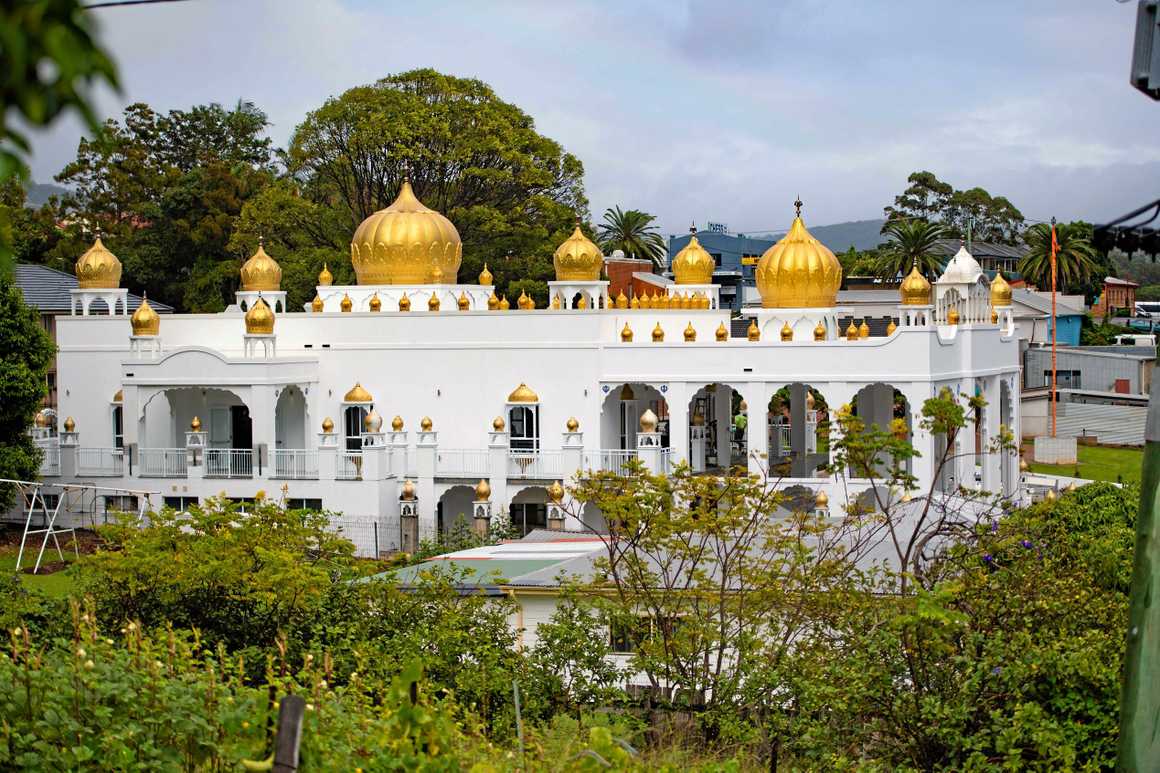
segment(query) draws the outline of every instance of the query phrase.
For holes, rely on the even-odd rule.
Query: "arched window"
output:
[[[361,451],[363,441],[364,421],[369,409],[361,405],[351,405],[344,410],[344,425],[345,447],[348,452]]]
[[[120,405],[114,405],[112,412],[112,427],[113,431],[114,447],[118,449],[122,449],[124,444],[123,431],[123,407]]]
[[[538,405],[512,405],[509,410],[510,442],[512,450],[530,452],[535,452],[539,450],[539,438]]]

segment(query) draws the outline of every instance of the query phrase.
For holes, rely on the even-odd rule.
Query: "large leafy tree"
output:
[[[460,277],[475,277],[486,260],[499,281],[506,281],[511,257],[535,258],[516,278],[543,280],[552,278],[550,253],[566,236],[575,217],[587,215],[582,163],[553,140],[537,132],[533,119],[516,106],[501,100],[486,83],[422,69],[389,76],[371,85],[352,88],[310,113],[294,132],[288,154],[290,169],[308,200],[335,207],[345,224],[342,234],[345,243],[359,222],[371,213],[390,204],[405,177],[409,177],[417,195],[428,206],[445,214],[456,226],[465,245]]]
[[[946,238],[948,231],[943,225],[922,220],[905,220],[899,219],[886,222],[883,231],[888,237],[887,243],[879,249],[876,261],[876,273],[888,279],[907,274],[913,265],[917,265],[920,271],[927,275],[936,275],[941,268],[941,259],[935,250],[938,239]]]
[[[919,171],[908,175],[908,187],[894,199],[894,205],[883,208],[887,221],[898,219],[911,219],[936,220],[946,208],[954,191],[951,185],[938,179],[934,173],[927,171]]]
[[[54,355],[53,343],[41,325],[34,310],[25,304],[21,293],[12,283],[0,282],[0,478],[34,480],[39,472],[40,454],[27,431],[47,391],[45,376]],[[0,508],[11,502],[12,490],[0,486]]]
[[[666,251],[665,243],[654,224],[655,216],[636,209],[624,210],[617,206],[606,210],[597,231],[597,238],[604,251],[622,250],[627,257],[652,261],[657,266],[662,265]]]
[[[1082,222],[1057,224],[1056,233],[1058,248],[1056,261],[1057,271],[1057,288],[1064,292],[1088,292],[1092,278],[1101,279],[1105,264],[1091,243],[1092,227]],[[1041,222],[1030,227],[1024,235],[1029,251],[1020,264],[1019,270],[1025,279],[1042,289],[1051,287],[1051,226]]]
[[[947,230],[947,236],[964,239],[969,229],[973,239],[1008,244],[1017,243],[1024,225],[1024,216],[1006,197],[992,195],[978,186],[968,190],[957,190],[929,171],[913,172],[908,178],[908,187],[899,195],[895,197],[894,204],[883,209],[887,221],[882,230],[885,234],[887,225],[898,220],[916,220],[941,223]]]

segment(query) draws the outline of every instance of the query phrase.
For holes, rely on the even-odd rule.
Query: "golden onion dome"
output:
[[[461,263],[462,245],[457,229],[446,217],[422,204],[416,196],[409,181],[404,179],[397,198],[390,206],[367,217],[356,229],[351,244],[351,259],[359,284],[426,284],[438,280],[454,283]]]
[[[518,387],[509,394],[507,402],[512,403],[535,403],[539,402],[539,396],[530,388],[525,383],[521,382]]]
[[[991,306],[996,308],[1010,306],[1012,303],[1012,288],[1002,275],[1001,271],[997,271],[994,279],[990,285],[990,296]]]
[[[634,294],[628,304],[628,308],[633,309],[637,309],[641,308],[641,303],[638,297]]]
[[[729,330],[722,321],[719,325],[715,333],[716,339],[718,341],[727,341],[729,337]]]
[[[273,335],[275,320],[275,315],[263,298],[259,296],[246,313],[244,318],[246,333],[253,335]]]
[[[462,311],[466,311],[470,309],[470,300],[464,291],[462,291],[457,301],[458,310]]]
[[[570,417],[566,423],[566,428],[568,432],[576,432],[580,429],[580,424],[578,420],[574,417]]]
[[[381,310],[382,302],[377,292],[373,294],[373,295],[369,302],[369,310],[372,312],[380,312]]]
[[[557,281],[598,281],[603,267],[603,255],[599,247],[583,234],[577,217],[577,223],[572,234],[556,249],[553,260]]]
[[[628,343],[633,341],[634,334],[627,321],[620,333],[621,342]]]
[[[393,417],[391,424],[392,431],[397,432],[403,431],[404,427],[404,421],[402,417],[398,415]]]
[[[760,329],[757,324],[756,318],[753,318],[747,330],[747,337],[750,342],[755,342],[760,340]]]
[[[36,414],[34,421],[35,426],[43,428],[48,426],[49,422],[48,415],[44,409]]]
[[[369,432],[377,433],[381,428],[383,419],[380,414],[372,408],[366,415],[364,418],[364,429]]]
[[[888,324],[886,331],[887,336],[893,335],[897,331],[897,326],[893,318],[891,318]]]
[[[78,289],[114,289],[119,287],[122,271],[122,266],[118,258],[104,246],[102,241],[98,235],[91,247],[75,262],[75,274],[78,281]]]
[[[904,279],[900,286],[901,305],[926,306],[931,304],[931,283],[920,273],[916,261],[909,274]]]
[[[852,318],[846,330],[846,334],[847,340],[852,341],[858,340],[860,333]]]
[[[63,429],[67,432],[72,432],[75,430],[76,424],[75,420],[72,416],[68,416],[65,421],[63,425]]]
[[[554,481],[547,489],[547,493],[549,498],[552,503],[557,504],[561,503],[566,492],[560,481]]]
[[[344,402],[349,403],[369,403],[373,401],[372,395],[357,381],[356,384],[344,395]]]
[[[506,294],[501,297],[499,302],[498,309],[502,311],[510,310],[510,302],[506,299]]]
[[[795,202],[797,213],[788,234],[765,252],[758,263],[755,274],[757,286],[762,298],[762,306],[768,308],[827,308],[835,305],[842,278],[842,267],[835,254],[808,233],[800,214],[801,200]]]
[[[352,312],[353,307],[353,302],[349,295],[345,293],[340,302],[340,311],[346,313]]]
[[[324,262],[324,266],[318,277],[318,284],[322,286],[330,286],[333,282],[333,274],[328,270],[328,265]]]
[[[640,431],[646,433],[651,433],[656,431],[658,422],[658,418],[651,408],[647,408],[641,415],[639,419],[639,423]]]
[[[615,302],[615,308],[620,309],[625,309],[629,308],[629,301],[622,288],[619,292]]]
[[[789,342],[793,340],[793,330],[788,323],[788,321],[785,321],[780,331],[780,338],[782,342]]]
[[[489,311],[498,310],[499,306],[499,298],[493,290],[491,294],[488,299],[487,305]]]
[[[825,324],[821,321],[819,321],[813,331],[815,341],[824,341],[826,338],[826,329]]]
[[[264,251],[264,239],[259,238],[259,243],[256,251],[242,266],[240,271],[241,285],[243,291],[278,291],[280,287],[280,281],[282,277],[282,270],[278,263]]]
[[[440,310],[441,304],[440,298],[434,290],[428,300],[428,311],[435,312]]]
[[[406,479],[402,487],[400,498],[407,501],[415,500],[416,490],[415,484],[410,479]]]
[[[695,226],[690,229],[691,234],[689,243],[676,254],[671,263],[671,267],[675,281],[678,285],[701,284],[711,284],[715,262],[713,258],[704,248],[697,239]]]
[[[492,423],[493,430],[496,432],[503,432],[505,428],[506,424],[504,418],[501,416],[496,416]]]
[[[696,329],[692,326],[691,321],[689,321],[686,328],[683,332],[685,342],[695,342],[696,338]]]
[[[492,490],[489,482],[485,479],[481,479],[475,487],[476,502],[485,502],[489,500]]]
[[[325,417],[321,425],[322,431],[327,434],[331,433],[334,428],[334,424],[333,420],[329,417]]]
[[[658,320],[652,332],[651,336],[653,342],[664,342],[664,331]]]
[[[311,303],[312,312],[319,313],[324,310],[324,303],[319,294],[316,293],[316,295]]]
[[[195,415],[192,419],[190,423],[190,430],[193,432],[200,432],[202,425],[201,421],[199,417]]]
[[[431,418],[425,415],[420,421],[420,427],[421,431],[426,432],[430,432],[433,427],[433,422]]]
[[[478,283],[482,286],[492,286],[494,279],[493,275],[490,271],[486,262],[485,262],[484,266],[478,277]]]
[[[398,308],[400,312],[409,312],[411,308],[411,302],[409,296],[405,295],[400,297],[398,304]]]
[[[139,306],[134,312],[130,319],[132,334],[136,336],[155,336],[159,335],[160,317],[148,302],[147,297],[143,297]]]
[[[825,491],[819,491],[815,498],[815,506],[819,509],[824,509],[828,507],[829,502],[829,498]]]
[[[517,301],[517,308],[523,310],[528,310],[528,305],[529,299],[525,291],[521,289],[521,293]]]
[[[870,329],[868,324],[865,318],[859,327],[859,334],[860,338],[866,338],[870,337]]]

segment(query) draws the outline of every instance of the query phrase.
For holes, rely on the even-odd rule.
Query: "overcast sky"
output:
[[[664,231],[684,231],[691,219],[722,221],[738,232],[787,227],[795,195],[801,194],[808,224],[880,217],[911,171],[927,168],[958,188],[977,186],[1009,197],[1029,219],[1107,219],[1160,196],[1160,106],[1127,85],[1137,3],[1108,0],[931,0],[728,2],[724,1],[443,3],[360,0],[195,0],[96,11],[104,40],[120,66],[123,94],[102,96],[100,106],[110,116],[134,100],[162,109],[250,99],[270,115],[272,140],[282,147],[305,113],[348,88],[421,65],[482,80],[533,116],[539,129],[583,160],[593,214],[617,204],[656,213]],[[35,142],[34,178],[46,182],[74,155],[81,127],[67,120]]]

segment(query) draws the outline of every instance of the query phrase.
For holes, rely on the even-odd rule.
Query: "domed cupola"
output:
[[[576,225],[572,234],[556,249],[553,260],[557,281],[599,281],[603,265],[603,255],[599,247],[584,235],[577,218]]]
[[[455,283],[462,256],[462,244],[457,229],[446,217],[422,204],[416,196],[409,181],[405,179],[395,201],[388,207],[376,212],[364,220],[355,231],[351,245],[351,259],[359,285],[394,284],[416,285],[437,282]]]
[[[829,308],[835,306],[842,277],[842,268],[834,253],[809,234],[800,215],[801,201],[795,202],[796,215],[788,234],[765,252],[758,263],[755,274],[757,286],[762,298],[762,306],[766,308]]]
[[[275,319],[275,315],[265,300],[259,297],[246,313],[244,318],[246,333],[253,335],[269,335],[273,334]]]
[[[691,234],[689,243],[679,251],[672,261],[671,266],[675,281],[679,285],[702,285],[711,283],[715,264],[713,257],[704,249],[697,239],[695,225],[689,229]]]
[[[139,306],[129,318],[133,336],[159,336],[160,317],[149,303],[147,297],[143,297]]]
[[[1001,271],[997,271],[995,277],[990,284],[990,303],[993,308],[1000,308],[1012,305],[1012,289],[1010,285],[1003,277]]]
[[[79,289],[112,289],[119,288],[122,271],[122,265],[118,258],[104,246],[99,235],[91,247],[76,261],[75,272]]]
[[[264,251],[264,241],[260,236],[257,251],[242,265],[240,272],[242,291],[279,291],[282,274],[282,270],[277,262]]]
[[[901,304],[913,306],[930,306],[932,290],[930,282],[920,273],[916,261],[912,266],[911,272],[903,280],[900,287]]]
[[[940,284],[974,284],[982,275],[982,270],[978,262],[966,249],[964,245],[960,245],[960,248],[948,263],[946,268],[937,281]]]

